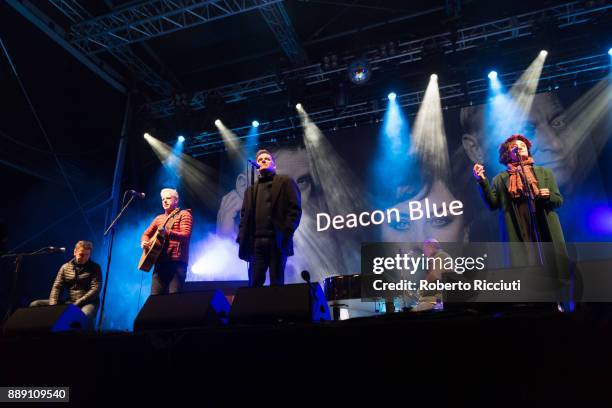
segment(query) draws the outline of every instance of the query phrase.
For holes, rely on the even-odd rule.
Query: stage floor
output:
[[[582,403],[612,401],[612,329],[608,312],[562,314],[539,309],[510,310],[502,314],[470,311],[423,313],[402,313],[330,322],[187,329],[141,333],[71,333],[32,337],[0,337],[1,386],[70,386],[71,401],[82,404],[98,402],[115,403],[119,401],[173,403],[196,399],[203,406],[233,405],[240,401],[296,405],[308,402],[346,406],[349,402],[365,403],[365,397],[374,398],[382,407],[385,400],[404,400],[407,406],[417,401],[479,402],[494,406],[510,401],[522,404],[578,401]]]

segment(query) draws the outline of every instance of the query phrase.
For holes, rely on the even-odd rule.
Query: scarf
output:
[[[520,174],[521,168],[519,163],[508,163],[507,166],[508,167],[507,171],[510,175],[508,187],[508,191],[512,198],[517,199],[523,196],[528,196],[527,191],[524,186],[523,179]],[[530,157],[522,162],[525,173],[525,177],[534,197],[538,197],[539,193],[538,182],[533,172],[533,158]]]

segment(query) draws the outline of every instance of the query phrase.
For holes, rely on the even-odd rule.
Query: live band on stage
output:
[[[262,149],[256,153],[252,171],[256,168],[258,175],[257,181],[245,189],[239,213],[239,222],[236,240],[238,251],[237,256],[248,263],[248,286],[254,288],[264,286],[267,273],[271,287],[284,285],[287,259],[294,254],[294,236],[299,227],[302,214],[301,189],[292,177],[277,173],[275,159],[268,150]],[[565,248],[563,233],[555,210],[562,204],[563,200],[553,174],[549,169],[536,165],[531,154],[531,141],[522,135],[516,134],[507,138],[499,147],[499,161],[507,168],[489,181],[482,164],[474,164],[472,172],[485,204],[492,210],[499,211],[505,241],[514,243],[551,242],[558,248]],[[156,216],[142,233],[140,245],[143,251],[137,267],[143,272],[152,272],[151,296],[183,292],[187,274],[194,219],[191,209],[181,209],[178,191],[171,188],[163,188],[160,193],[162,213]],[[32,307],[58,304],[61,289],[68,289],[69,303],[80,308],[91,322],[99,309],[103,277],[100,266],[90,258],[93,247],[91,242],[79,240],[73,249],[74,258],[61,266],[52,287],[49,298],[32,302]],[[327,301],[365,297],[354,280],[359,281],[359,275],[340,276],[325,278]],[[443,310],[442,293],[438,290],[419,290],[411,311]],[[448,259],[449,255],[444,251],[443,244],[433,237],[428,237],[422,241],[422,255],[432,259]],[[441,267],[442,262],[425,266],[423,283],[441,282],[448,271]],[[528,252],[519,255],[536,259],[541,253]],[[387,310],[394,310],[393,300],[386,299]],[[334,318],[338,318],[338,310],[334,308]]]

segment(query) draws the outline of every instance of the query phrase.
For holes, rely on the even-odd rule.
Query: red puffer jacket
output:
[[[189,245],[192,229],[193,219],[190,208],[179,212],[175,217],[174,223],[168,234],[165,250],[159,257],[158,262],[169,261],[179,261],[188,263],[189,257]],[[163,225],[167,218],[167,214],[159,214],[152,222],[142,235],[141,241],[149,241],[154,235],[156,230]]]

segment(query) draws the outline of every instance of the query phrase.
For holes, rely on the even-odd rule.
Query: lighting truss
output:
[[[545,65],[539,80],[537,92],[549,91],[563,87],[574,86],[599,80],[610,73],[609,55],[603,53],[594,55],[570,59]],[[345,106],[341,109],[325,107],[308,111],[310,119],[321,128],[335,130],[339,127],[356,126],[363,123],[370,123],[386,111],[386,96]],[[484,103],[489,89],[489,81],[486,76],[461,83],[444,84],[440,86],[440,97],[445,107],[470,105]],[[264,141],[275,142],[294,137],[301,127],[299,116],[295,115],[276,119],[260,125],[259,138]],[[195,157],[206,155],[226,150],[219,132],[203,132],[190,140],[186,152]],[[415,110],[422,101],[425,90],[398,94],[396,100],[398,104],[407,110]],[[523,70],[500,74],[498,78],[506,88],[510,88],[522,74]],[[241,139],[246,138],[250,125],[231,129]]]
[[[612,4],[606,3],[590,6],[580,0],[567,3],[459,29],[455,32],[446,32],[410,41],[398,42],[395,55],[370,59],[371,70],[381,69],[385,62],[394,61],[398,64],[408,64],[422,59],[423,50],[433,42],[446,54],[468,50],[494,41],[503,42],[530,36],[541,21],[550,21],[560,28],[590,22],[596,17],[612,8]],[[292,79],[304,80],[305,85],[311,85],[327,81],[339,72],[346,71],[347,66],[341,63],[334,69],[324,70],[319,63],[296,69],[288,70],[279,75],[267,75],[252,79],[242,81],[211,89],[194,92],[191,101],[191,109],[195,111],[204,109],[207,95],[214,93],[220,95],[226,103],[234,103],[256,95],[269,95],[284,91],[286,82]],[[176,110],[170,97],[140,106],[139,111],[156,118],[172,116]],[[375,55],[373,49],[370,54]]]
[[[118,47],[146,40],[189,28],[212,21],[256,9],[276,3],[282,0],[152,0],[122,7],[110,13],[84,21],[72,27],[72,43],[89,55],[106,51]]]

